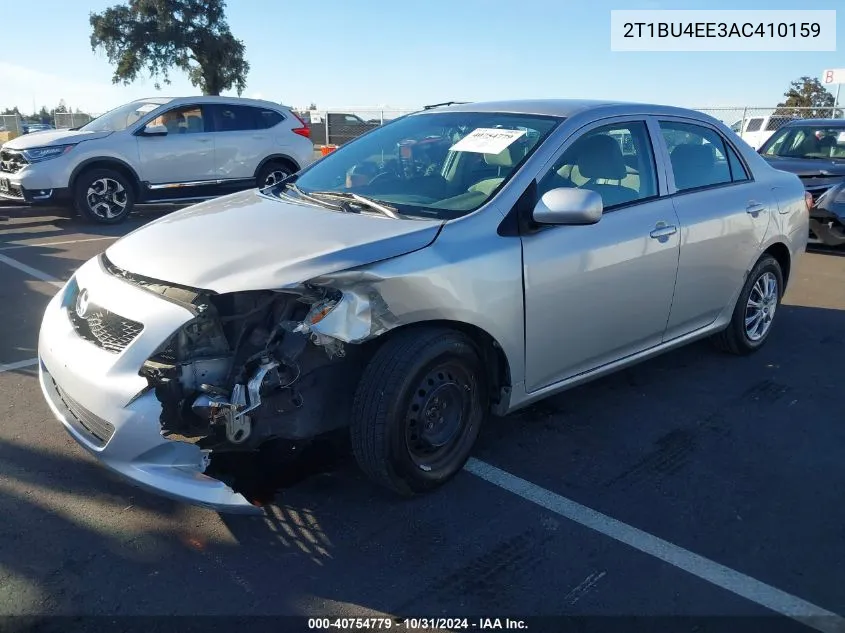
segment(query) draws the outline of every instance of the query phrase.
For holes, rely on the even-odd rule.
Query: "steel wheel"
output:
[[[451,459],[452,454],[461,443],[474,405],[471,398],[472,380],[460,363],[445,363],[432,368],[421,381],[413,393],[405,419],[406,442],[412,461],[424,470],[436,470],[442,463]]]
[[[765,337],[769,330],[777,307],[779,295],[778,281],[773,273],[767,271],[758,278],[754,284],[747,300],[745,314],[745,332],[750,341],[758,341]]]
[[[108,177],[102,177],[90,182],[86,195],[86,201],[92,214],[105,220],[116,218],[124,213],[129,202],[128,194],[124,186],[116,180]]]

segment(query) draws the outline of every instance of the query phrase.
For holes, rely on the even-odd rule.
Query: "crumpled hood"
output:
[[[443,222],[436,220],[398,220],[376,215],[345,213],[284,199],[270,198],[251,190],[209,201],[166,215],[128,234],[107,249],[106,256],[117,266],[132,273],[167,282],[224,293],[228,292],[277,288],[306,281],[315,277],[398,256],[426,247],[434,241]]]
[[[63,130],[54,130],[52,131],[44,131],[20,136],[5,143],[3,147],[7,149],[20,150],[41,147],[70,144],[88,140],[92,140],[105,137],[113,133],[108,131],[100,132],[95,132]]]

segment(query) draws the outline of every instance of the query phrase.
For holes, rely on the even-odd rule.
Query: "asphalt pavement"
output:
[[[267,517],[228,516],[172,502],[137,489],[108,473],[75,444],[52,417],[38,389],[34,360],[40,316],[57,285],[119,237],[165,211],[145,209],[120,227],[97,227],[50,212],[0,205],[0,289],[0,550],[0,614],[28,616],[100,616],[91,629],[141,616],[225,616],[400,617],[392,628],[422,630],[425,622],[401,624],[401,618],[467,618],[470,630],[484,629],[482,618],[528,619],[528,630],[595,630],[613,623],[621,630],[724,631],[729,621],[745,630],[845,630],[845,538],[845,511],[838,502],[844,481],[845,424],[838,408],[845,344],[845,252],[811,248],[796,269],[768,345],[746,359],[723,355],[701,342],[545,401],[511,417],[488,420],[467,471],[436,493],[409,501],[396,499],[367,483],[348,453],[318,449],[272,479],[278,490]],[[307,630],[306,620],[282,620],[274,630]],[[559,616],[602,616],[603,620],[561,620]],[[696,621],[653,619],[664,616],[692,616]]]

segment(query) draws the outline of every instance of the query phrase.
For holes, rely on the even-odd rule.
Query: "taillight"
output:
[[[305,121],[294,112],[291,112],[296,119],[301,123],[301,127],[293,128],[292,130],[293,132],[306,138],[310,138],[310,129]]]
[[[814,205],[813,198],[812,194],[809,192],[805,192],[804,197],[805,199],[805,203],[808,214]]]

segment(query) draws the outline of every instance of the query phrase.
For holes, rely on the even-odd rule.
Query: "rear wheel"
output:
[[[115,224],[123,221],[132,212],[136,200],[133,186],[127,177],[116,170],[106,169],[93,169],[80,175],[76,182],[74,189],[74,201],[76,209],[86,218],[92,221],[103,224]]]
[[[758,262],[748,277],[735,307],[731,321],[727,328],[713,337],[715,344],[724,351],[739,355],[744,355],[754,352],[764,345],[770,334],[776,312],[783,294],[783,275],[781,267],[777,260],[770,255],[764,255]]]
[[[351,427],[351,439],[354,455],[365,474],[375,482],[399,494],[408,495],[431,490],[445,483],[461,470],[468,459],[486,412],[486,380],[477,350],[471,341],[459,332],[446,329],[419,329],[400,333],[380,347],[365,369],[355,395]]]

